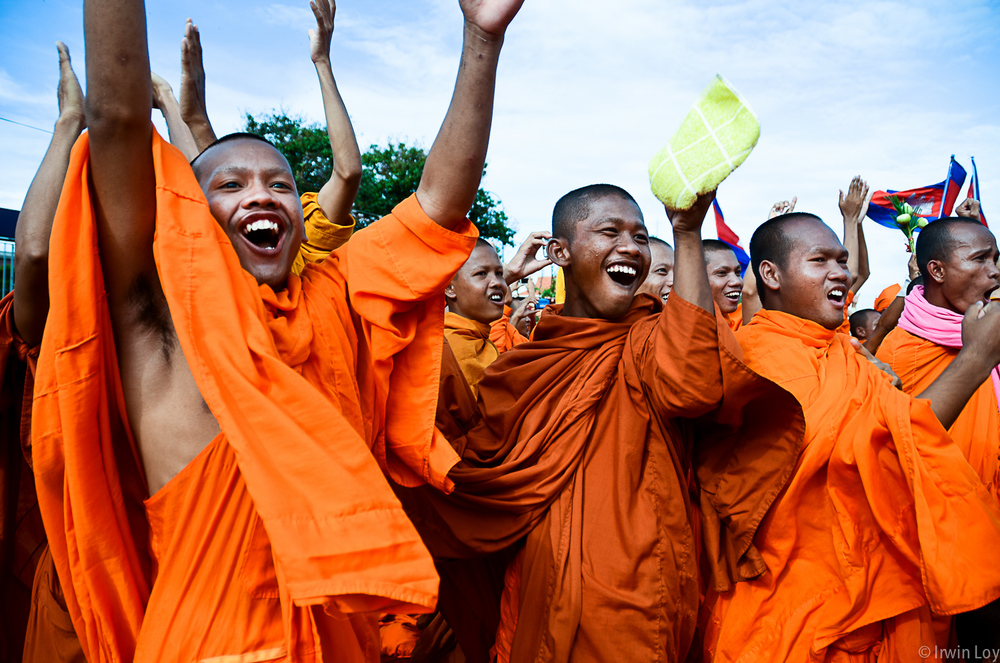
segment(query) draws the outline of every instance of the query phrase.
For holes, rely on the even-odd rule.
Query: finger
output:
[[[59,56],[60,66],[70,66],[71,62],[68,48],[62,41],[57,41],[56,45]]]
[[[323,17],[317,4],[317,3],[311,0],[310,3],[310,7],[313,13],[318,25],[323,25]]]

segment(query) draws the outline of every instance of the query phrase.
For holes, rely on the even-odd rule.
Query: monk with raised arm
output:
[[[36,662],[83,661],[46,544],[33,478],[30,427],[33,385],[39,348],[49,308],[48,285],[49,239],[63,181],[69,164],[71,148],[85,126],[84,96],[71,65],[69,51],[63,43],[57,42],[60,70],[58,93],[59,113],[49,147],[25,197],[16,228],[15,290],[0,301],[0,368],[5,396],[0,416],[0,556],[4,563],[0,574],[0,661],[26,661]],[[49,634],[45,640],[25,649],[25,632],[42,628]]]
[[[309,30],[310,53],[320,84],[327,129],[333,160],[330,178],[318,192],[302,192],[301,197],[306,227],[306,235],[292,268],[294,273],[300,273],[305,264],[322,260],[351,237],[355,224],[351,211],[362,178],[362,164],[360,152],[350,118],[333,74],[330,53],[336,7],[334,0],[310,0],[310,6],[316,20],[316,27]],[[182,73],[179,105],[182,119],[193,136],[199,152],[216,140],[207,112],[203,52],[198,27],[188,18],[182,43]]]
[[[730,329],[718,326],[702,250],[701,225],[714,195],[702,196],[691,210],[673,213],[676,281],[669,298],[636,294],[650,267],[649,239],[641,211],[632,197],[619,187],[599,183],[567,193],[555,205],[548,257],[566,273],[566,302],[546,308],[529,341],[504,354],[485,371],[477,407],[443,375],[439,422],[464,457],[448,476],[457,484],[451,496],[425,488],[407,493],[405,501],[433,553],[442,560],[500,552],[516,554],[503,583],[467,582],[453,589],[466,598],[470,587],[503,587],[497,653],[500,661],[685,660],[694,645],[702,584],[723,587],[764,572],[748,541],[791,467],[798,450],[800,414],[791,397],[743,367]],[[710,414],[712,421],[696,436],[692,419]],[[453,591],[442,579],[442,607]],[[471,605],[490,605],[488,594]],[[770,414],[758,419],[766,400]]]
[[[443,329],[443,290],[475,244],[476,232],[466,217],[478,188],[489,137],[496,68],[505,29],[521,5],[515,0],[461,3],[466,20],[462,60],[451,105],[427,160],[418,192],[322,264],[290,274],[303,234],[302,210],[288,164],[265,140],[241,134],[219,140],[190,165],[157,135],[150,124],[151,99],[144,7],[139,0],[89,0],[85,5],[88,134],[76,144],[54,225],[50,262],[72,272],[53,271],[49,284],[51,305],[38,365],[32,426],[33,454],[41,513],[73,623],[88,661],[230,660],[378,661],[376,614],[388,611],[420,612],[435,606],[438,581],[430,557],[391,491],[383,472],[399,483],[451,488],[446,474],[459,457],[432,427]]]
[[[939,643],[929,613],[951,614],[976,608],[1000,596],[1000,569],[988,553],[1000,546],[1000,509],[946,430],[1000,358],[1000,305],[974,304],[963,321],[963,355],[916,397],[903,393],[858,348],[857,341],[838,333],[851,280],[847,251],[832,230],[813,214],[794,213],[771,219],[755,231],[750,248],[763,308],[737,335],[749,366],[789,390],[805,409],[806,443],[790,483],[781,491],[753,538],[769,572],[710,599],[705,657],[718,663],[733,661],[912,661],[938,657],[933,648]]]

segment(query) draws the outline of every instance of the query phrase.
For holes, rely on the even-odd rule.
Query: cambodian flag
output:
[[[963,167],[957,163],[952,154],[947,178],[943,182],[919,188],[901,191],[877,191],[873,194],[868,211],[867,216],[878,224],[891,228],[898,228],[895,222],[897,214],[891,201],[891,196],[897,196],[901,202],[908,203],[915,209],[918,216],[933,220],[950,215],[959,195],[967,174]]]
[[[988,226],[987,221],[982,209],[977,168],[973,157],[971,157],[973,172],[967,196],[968,197],[980,202],[980,219],[984,226]]]
[[[713,208],[715,219],[718,239],[730,245],[735,253],[741,267],[741,275],[744,274],[750,263],[750,259],[747,253],[740,245],[740,239],[735,233],[725,222],[724,217],[717,199],[713,201]]]

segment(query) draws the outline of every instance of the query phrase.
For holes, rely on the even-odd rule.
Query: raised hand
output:
[[[920,271],[916,259],[915,255],[911,254],[907,264],[909,277],[909,280],[912,281],[920,276]]]
[[[513,283],[534,273],[553,263],[547,258],[541,259],[536,258],[538,250],[545,246],[551,237],[551,233],[547,231],[537,231],[530,234],[528,238],[522,243],[515,255],[505,266],[505,279],[508,284]]]
[[[203,63],[203,55],[198,28],[189,17],[185,26],[185,35],[182,41],[182,63],[179,104],[181,117],[190,129],[195,139],[199,151],[203,150],[217,138],[211,126],[207,112],[205,74]]]
[[[81,130],[85,125],[85,116],[84,95],[77,77],[72,68],[71,60],[68,48],[63,42],[57,40],[56,44],[59,55],[60,77],[57,92],[60,117],[72,118],[79,121]]]
[[[188,161],[195,159],[200,151],[191,130],[181,117],[178,103],[168,82],[154,72],[150,72],[152,87],[152,107],[160,110],[167,124],[170,143],[179,149]]]
[[[311,0],[310,5],[317,22],[317,29],[310,29],[308,33],[310,42],[311,59],[315,63],[329,60],[331,41],[334,28],[334,19],[336,8],[334,0]]]
[[[530,335],[532,321],[539,311],[536,311],[536,303],[534,299],[528,299],[513,313],[510,319],[510,324],[520,333],[526,337]]]
[[[153,71],[150,71],[153,95],[152,100],[153,108],[163,111],[169,105],[171,100],[175,100],[172,89],[168,82]]]
[[[507,27],[519,10],[524,0],[458,0],[468,25],[476,27],[486,35],[496,37],[502,37]]]
[[[972,198],[967,198],[956,207],[954,211],[956,216],[961,217],[973,218],[981,223],[980,206],[980,202]]]
[[[985,304],[981,302],[977,302],[970,307],[963,320],[962,327],[963,349],[969,349],[989,370],[1000,364],[1000,303],[992,302]]]
[[[847,195],[841,190],[839,198],[839,206],[844,220],[859,221],[867,211],[868,203],[868,196],[869,188],[867,183],[859,176],[855,176],[851,181]]]
[[[790,213],[794,211],[797,201],[797,196],[790,201],[780,201],[775,203],[770,210],[768,216],[768,220],[784,214]]]
[[[673,228],[674,234],[689,232],[694,232],[700,234],[702,225],[716,195],[716,191],[712,191],[698,196],[690,209],[686,210],[673,210],[666,208],[667,216]]]

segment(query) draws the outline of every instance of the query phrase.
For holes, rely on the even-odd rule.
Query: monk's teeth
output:
[[[609,267],[608,266],[607,271],[609,274],[618,273],[629,274],[627,275],[635,276],[637,273],[635,269],[629,266],[625,265],[613,265]]]
[[[265,230],[276,234],[279,230],[279,226],[276,222],[269,220],[258,220],[246,225],[243,230],[244,235],[248,235],[252,232],[261,231]]]

